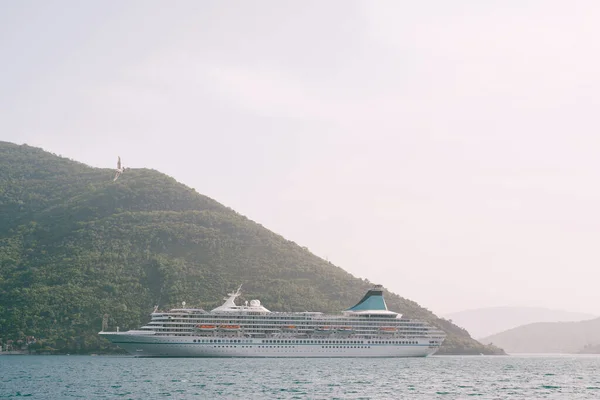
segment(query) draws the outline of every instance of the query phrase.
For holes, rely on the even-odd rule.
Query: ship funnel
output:
[[[387,306],[383,297],[383,289],[382,285],[376,285],[371,289],[370,289],[358,303],[354,306],[345,311],[388,311]]]

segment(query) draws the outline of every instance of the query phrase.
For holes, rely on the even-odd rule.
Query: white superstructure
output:
[[[383,297],[382,287],[378,285],[368,291],[359,303],[337,315],[330,315],[317,312],[272,312],[262,306],[259,300],[246,301],[244,305],[236,305],[235,300],[240,294],[240,287],[236,292],[230,293],[224,304],[208,312],[201,309],[185,308],[173,309],[167,312],[153,311],[150,322],[139,329],[125,332],[100,332],[99,334],[136,356],[157,357],[161,356],[172,357],[418,357],[433,354],[439,347],[446,336],[444,332],[422,321],[403,319],[400,314],[388,310]]]

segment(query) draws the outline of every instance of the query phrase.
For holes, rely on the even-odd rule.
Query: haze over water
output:
[[[0,356],[0,399],[27,396],[35,399],[104,398],[145,399],[173,398],[182,399],[337,399],[461,399],[474,397],[484,399],[598,399],[600,395],[600,356],[447,356],[399,359],[205,359],[138,359],[130,357],[84,356]]]

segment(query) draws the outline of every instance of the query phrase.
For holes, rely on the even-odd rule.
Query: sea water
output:
[[[137,358],[121,356],[72,356],[0,356],[0,398],[27,397],[35,399],[97,399],[156,399],[163,398],[186,399],[453,399],[479,398],[484,399],[600,399],[600,356],[523,356],[434,356],[426,358],[348,359],[329,359],[197,358]]]

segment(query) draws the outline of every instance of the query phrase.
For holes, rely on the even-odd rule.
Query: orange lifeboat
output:
[[[236,331],[240,329],[240,326],[238,325],[222,325],[219,327],[221,330],[230,331]]]
[[[346,326],[341,326],[343,327],[337,327],[336,330],[339,334],[343,334],[348,335],[354,333],[354,329],[350,327]]]

